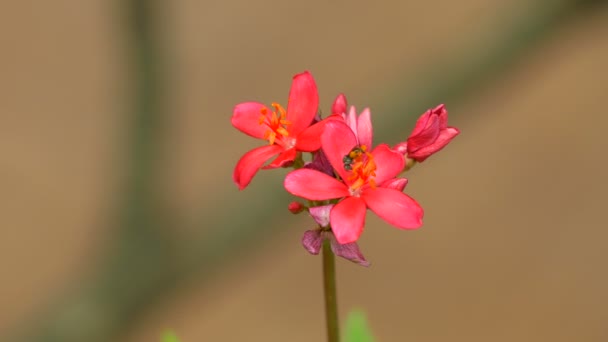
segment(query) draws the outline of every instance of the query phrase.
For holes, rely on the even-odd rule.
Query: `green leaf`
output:
[[[345,337],[344,342],[374,342],[374,339],[368,326],[366,317],[364,312],[359,310],[354,310],[349,313],[347,319],[345,333]]]
[[[165,331],[162,338],[162,342],[180,342],[179,338],[177,336],[173,331],[169,330],[168,330],[166,331]]]

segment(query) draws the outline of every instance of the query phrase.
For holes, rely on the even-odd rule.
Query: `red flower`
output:
[[[297,196],[316,201],[344,198],[332,208],[330,215],[330,225],[339,244],[351,243],[358,239],[363,230],[367,207],[387,222],[399,228],[408,229],[419,228],[422,224],[423,210],[416,201],[401,192],[406,182],[394,179],[404,168],[404,158],[384,144],[377,147],[368,153],[368,146],[359,144],[357,137],[351,128],[340,120],[327,121],[324,132],[321,137],[322,149],[341,180],[332,177],[322,172],[309,169],[299,169],[288,174],[284,182],[287,191]]]
[[[287,165],[294,160],[297,151],[311,152],[320,149],[320,136],[323,131],[325,120],[312,125],[319,103],[316,83],[308,71],[294,76],[289,96],[287,111],[279,103],[272,103],[270,108],[261,103],[255,102],[245,102],[235,106],[231,121],[234,127],[255,138],[267,140],[270,144],[250,150],[238,161],[233,174],[233,179],[241,191],[247,186],[260,168],[271,158],[278,155],[265,169],[275,168]]]
[[[421,162],[434,153],[442,149],[456,136],[461,132],[456,128],[447,126],[448,114],[443,103],[433,109],[430,109],[419,118],[413,131],[406,142],[399,143],[395,147],[396,150],[403,154],[408,158]]]

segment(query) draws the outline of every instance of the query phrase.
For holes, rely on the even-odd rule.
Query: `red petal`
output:
[[[373,135],[371,119],[371,114],[369,108],[365,108],[359,116],[357,120],[357,137],[360,145],[364,145],[371,149],[372,147],[372,137]]]
[[[405,166],[404,156],[393,150],[386,144],[381,144],[374,149],[371,153],[373,156],[377,168],[375,172],[376,173],[375,180],[376,184],[382,184],[383,182],[394,178],[402,172]]]
[[[439,117],[440,125],[440,129],[444,129],[447,128],[448,114],[444,104],[440,104],[432,110],[434,114],[438,116]]]
[[[432,115],[432,111],[431,110],[427,110],[426,112],[419,117],[412,132],[409,136],[414,136],[420,134],[426,127],[429,120]]]
[[[354,133],[347,124],[340,120],[331,120],[326,124],[324,132],[321,137],[321,141],[323,150],[330,163],[343,180],[347,180],[348,176],[348,172],[344,169],[343,158],[346,155],[357,145],[357,140]]]
[[[233,174],[233,180],[239,188],[242,191],[251,181],[254,176],[264,163],[274,155],[280,152],[282,148],[277,145],[267,145],[252,150],[248,152],[238,161]]]
[[[422,224],[423,210],[415,200],[399,191],[394,189],[384,188],[379,187],[375,189],[367,189],[363,192],[362,197],[369,208],[380,217],[389,223],[401,229],[412,229],[419,228]]]
[[[408,157],[417,160],[418,162],[422,162],[431,155],[439,151],[445,147],[452,139],[460,133],[459,129],[452,127],[448,127],[447,129],[443,130],[433,144],[420,149],[408,155]]]
[[[321,135],[323,132],[328,119],[325,119],[305,129],[302,133],[297,136],[296,141],[296,148],[301,151],[312,152],[320,149],[321,145]]]
[[[319,99],[318,98],[317,86],[311,74],[307,71],[294,76],[289,96],[289,99],[287,111],[287,119],[292,123],[288,128],[290,135],[296,136],[311,124],[317,112]]]
[[[245,102],[235,106],[231,120],[233,126],[246,134],[259,139],[264,139],[264,135],[268,128],[266,125],[260,125],[259,121],[261,114],[261,109],[266,107],[264,104],[256,102]]]
[[[286,166],[286,165],[294,160],[296,156],[296,150],[295,148],[291,148],[280,153],[279,156],[268,165],[263,167],[263,169],[272,169],[281,167]]]
[[[296,148],[301,151],[312,152],[319,150],[321,147],[321,140],[320,138],[325,129],[325,125],[332,120],[336,120],[343,121],[343,118],[337,115],[331,115],[323,120],[316,123],[304,130],[296,139]]]
[[[347,101],[345,95],[341,93],[337,96],[332,105],[332,114],[338,114],[340,115],[346,112],[347,105]]]
[[[354,106],[351,106],[349,111],[348,114],[345,113],[344,119],[347,124],[355,134],[356,137],[358,133],[357,126],[357,115],[356,110]]]
[[[404,178],[396,178],[385,181],[379,187],[395,189],[399,191],[403,191],[408,182],[408,179]]]
[[[347,197],[342,201],[335,205],[330,214],[330,218],[331,226],[337,241],[341,244],[351,243],[356,241],[362,233],[365,224],[366,206],[364,201],[358,197]]]
[[[305,198],[309,200],[325,200],[345,197],[350,194],[346,185],[338,180],[330,176],[318,171],[309,169],[300,169],[291,172],[287,175],[284,181],[285,189],[293,195]]]
[[[407,140],[407,147],[409,152],[414,152],[421,148],[425,147],[435,142],[440,132],[440,121],[438,115],[430,115],[426,123],[426,126],[416,134],[412,134]]]

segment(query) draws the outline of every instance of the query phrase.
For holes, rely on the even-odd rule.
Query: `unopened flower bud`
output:
[[[405,142],[397,144],[394,149],[402,153],[407,153],[407,157],[418,162],[422,162],[431,155],[437,152],[446,146],[453,138],[459,134],[459,129],[447,126],[448,114],[443,104],[425,112],[417,121],[414,129],[412,133]]]
[[[306,206],[302,205],[300,202],[294,201],[288,205],[288,209],[291,213],[296,214],[297,214],[305,210],[306,208]]]

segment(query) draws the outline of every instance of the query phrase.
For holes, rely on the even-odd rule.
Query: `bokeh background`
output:
[[[372,265],[369,270],[338,259],[339,306],[342,317],[353,308],[364,308],[378,341],[608,341],[607,243],[606,116],[604,105],[608,94],[608,11],[603,1],[483,1],[362,1],[358,0],[252,1],[59,0],[47,2],[5,1],[0,14],[0,341],[65,342],[158,341],[163,330],[172,327],[184,341],[322,341],[325,337],[320,267],[321,259],[306,254],[298,240],[313,221],[303,216],[291,216],[285,208],[290,198],[281,187],[284,170],[261,172],[247,190],[239,192],[231,180],[232,167],[244,152],[261,144],[230,127],[233,104],[249,100],[286,102],[292,74],[311,69],[319,86],[322,111],[327,112],[335,95],[345,91],[351,104],[372,109],[376,141],[395,143],[407,137],[418,114],[440,103],[446,103],[452,124],[463,131],[447,148],[410,172],[407,191],[425,207],[425,227],[416,231],[398,231],[371,214],[359,245]]]

